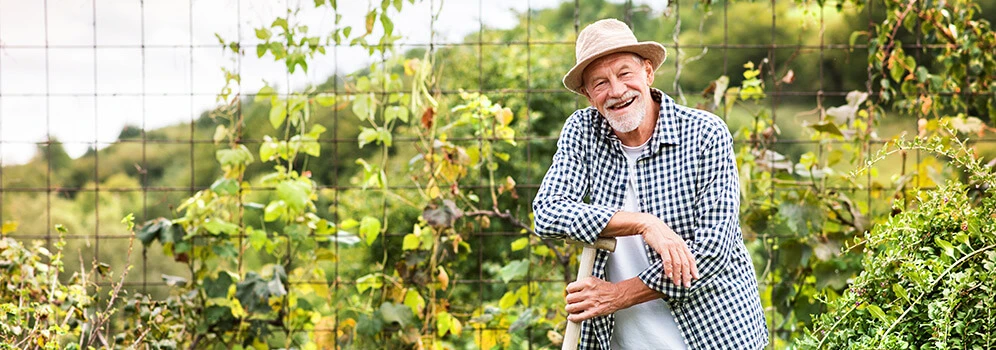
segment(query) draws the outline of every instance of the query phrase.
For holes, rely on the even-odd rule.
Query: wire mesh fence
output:
[[[156,247],[143,247],[127,258],[122,256],[132,235],[117,224],[125,213],[134,213],[138,222],[174,216],[176,207],[195,192],[209,188],[221,172],[213,157],[217,148],[211,114],[227,67],[242,77],[231,91],[243,97],[238,104],[250,103],[263,81],[282,90],[280,97],[309,86],[338,97],[355,93],[345,87],[355,81],[349,74],[387,63],[387,53],[378,57],[347,43],[326,45],[327,55],[315,57],[307,73],[290,73],[279,63],[252,55],[231,55],[216,34],[249,49],[260,43],[253,31],[278,14],[293,13],[315,31],[336,31],[332,18],[339,16],[359,24],[373,3],[342,4],[334,11],[321,12],[295,1],[194,1],[150,0],[130,2],[51,0],[32,2],[6,0],[0,4],[0,222],[17,221],[20,228],[10,235],[25,240],[44,240],[49,247],[60,235],[53,229],[58,223],[68,229],[69,261],[109,260],[113,269],[136,266],[125,282],[125,289],[156,295],[168,295],[170,288],[160,275],[184,275],[190,272]],[[501,103],[509,100],[522,116],[515,141],[522,144],[510,156],[525,165],[515,168],[517,198],[511,211],[528,216],[532,199],[551,160],[560,126],[567,116],[546,113],[586,107],[586,101],[561,87],[559,78],[573,63],[573,38],[588,23],[611,16],[630,24],[639,39],[663,42],[670,55],[657,74],[655,86],[691,107],[709,101],[701,92],[719,76],[739,77],[747,60],[761,66],[768,91],[764,103],[773,124],[792,132],[769,142],[771,149],[791,156],[816,150],[829,141],[806,138],[798,130],[799,119],[821,119],[820,108],[843,104],[849,92],[857,90],[876,96],[871,69],[866,69],[868,45],[843,31],[848,23],[866,23],[865,30],[873,32],[875,1],[862,8],[808,2],[666,1],[485,1],[447,2],[428,0],[406,9],[395,21],[403,37],[395,43],[397,55],[428,51],[436,53],[441,70],[436,94],[446,97],[473,90]],[[466,303],[475,309],[517,287],[562,289],[565,281],[573,279],[573,266],[564,266],[556,276],[527,273],[525,279],[507,283],[494,276],[496,260],[532,259],[532,249],[504,254],[493,253],[524,234],[517,229],[476,229],[464,233],[475,255],[471,270],[452,279],[478,300]],[[317,140],[328,155],[308,163],[327,172],[316,177],[326,208],[320,212],[334,222],[365,199],[364,186],[354,181],[357,165],[351,163],[358,151],[353,115],[331,109],[331,136]],[[385,243],[377,253],[350,251],[334,262],[329,280],[297,282],[330,284],[333,294],[356,288],[359,266],[394,253]],[[867,139],[864,150],[878,149],[894,134],[918,132],[918,118],[895,116],[879,139]],[[886,202],[870,173],[853,186],[835,189],[870,202]],[[751,118],[715,110],[734,130],[749,125]],[[257,132],[246,131],[236,142],[256,150],[264,141]],[[767,241],[775,247],[786,233],[763,231],[748,239]],[[917,41],[902,46],[925,56],[938,47]],[[417,137],[397,137],[394,148],[417,147]],[[904,160],[895,174],[913,173],[915,184],[923,176]],[[553,21],[568,23],[569,33],[549,33]],[[385,239],[399,241],[406,233],[403,228],[385,233]],[[761,269],[759,281],[763,292],[773,281]],[[927,155],[911,153],[909,164],[920,164]],[[454,143],[475,144],[480,138],[451,138]],[[756,142],[734,132],[736,145]],[[774,309],[768,309],[769,329],[775,330]],[[394,190],[417,192],[418,187],[399,185]],[[484,179],[465,188],[487,189]],[[273,187],[251,187],[250,191],[273,192]]]

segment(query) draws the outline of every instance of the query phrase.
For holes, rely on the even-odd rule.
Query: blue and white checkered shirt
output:
[[[739,183],[730,132],[722,120],[710,113],[678,105],[667,94],[651,88],[651,95],[661,106],[657,123],[648,147],[637,161],[635,176],[641,211],[654,214],[683,238],[695,258],[700,277],[688,288],[675,285],[664,275],[660,256],[650,246],[645,246],[651,265],[638,276],[648,287],[662,293],[673,310],[675,320],[689,349],[758,349],[768,344],[767,332],[754,269],[739,226]],[[594,242],[614,214],[622,208],[629,176],[621,143],[605,120],[595,108],[589,107],[575,112],[566,122],[558,141],[558,149],[533,203],[537,234],[544,238],[566,238],[589,243]],[[608,349],[614,323],[613,314],[585,320],[582,324],[580,349]],[[606,251],[598,251],[593,275],[605,280]]]

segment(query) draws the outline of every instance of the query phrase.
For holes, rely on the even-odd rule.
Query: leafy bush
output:
[[[866,246],[876,253],[867,255],[863,265],[865,269],[853,282],[847,292],[829,303],[829,311],[819,317],[813,332],[802,344],[807,347],[876,349],[887,348],[964,348],[992,348],[996,343],[996,275],[996,225],[993,221],[996,203],[991,193],[975,192],[967,186],[953,182],[934,192],[925,192],[917,208],[901,213],[875,229],[869,234]]]
[[[62,237],[67,231],[61,226],[56,226],[61,238],[54,243],[54,252],[47,249],[42,241],[35,241],[29,245],[5,235],[17,229],[16,223],[8,222],[3,225],[0,241],[0,349],[80,349],[98,345],[105,348],[122,337],[110,335],[109,319],[118,311],[114,305],[128,270],[124,270],[116,282],[109,265],[94,261],[89,270],[84,267],[67,279],[61,279],[59,275],[64,271],[63,252],[66,243]],[[110,282],[107,299],[99,299],[95,291],[102,291],[100,283]],[[131,229],[132,224],[130,215],[123,221]]]
[[[828,295],[828,311],[819,316],[812,331],[799,344],[806,348],[825,348],[880,349],[885,348],[958,349],[992,348],[996,343],[996,276],[992,275],[996,267],[996,200],[993,195],[994,175],[985,169],[963,142],[956,139],[932,139],[898,143],[899,149],[910,148],[935,151],[968,170],[971,186],[953,180],[934,191],[920,191],[916,208],[899,213],[874,229],[864,242],[866,252],[862,273],[854,279],[849,288],[842,296]]]

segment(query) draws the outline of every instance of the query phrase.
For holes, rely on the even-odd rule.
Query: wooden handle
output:
[[[592,275],[593,268],[596,252],[596,248],[591,246],[584,246],[579,262],[579,270],[576,280],[582,280]],[[580,334],[580,323],[568,321],[568,323],[562,345],[562,350],[575,350],[578,346]],[[613,251],[615,247],[615,239],[610,239]]]

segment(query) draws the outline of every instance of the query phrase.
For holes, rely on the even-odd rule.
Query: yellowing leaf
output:
[[[502,126],[507,126],[512,122],[513,118],[513,114],[510,108],[507,107],[500,110],[496,115],[496,121]]]
[[[510,291],[505,293],[499,301],[499,308],[503,310],[507,310],[514,306],[518,300],[518,298],[514,292]]]
[[[446,271],[442,266],[438,266],[438,270],[437,279],[440,284],[440,288],[444,291],[448,288],[449,280],[449,279],[448,275]]]
[[[512,251],[516,251],[524,249],[529,243],[529,238],[527,237],[523,237],[516,240],[511,243],[511,247]]]
[[[1,233],[5,235],[12,232],[16,231],[18,227],[18,222],[12,221],[5,221],[2,226],[2,229],[0,229],[0,233]]]
[[[227,134],[227,130],[225,126],[223,125],[218,125],[212,138],[215,144],[217,144],[224,139]]]
[[[441,193],[440,192],[439,188],[433,183],[427,188],[426,192],[430,199],[434,199],[439,197]]]
[[[421,65],[420,59],[414,58],[413,59],[409,59],[405,61],[404,66],[404,74],[407,76],[411,76],[415,74],[418,70]]]
[[[368,34],[372,33],[375,19],[377,14],[376,11],[369,11],[366,17],[365,25],[366,33]]]

